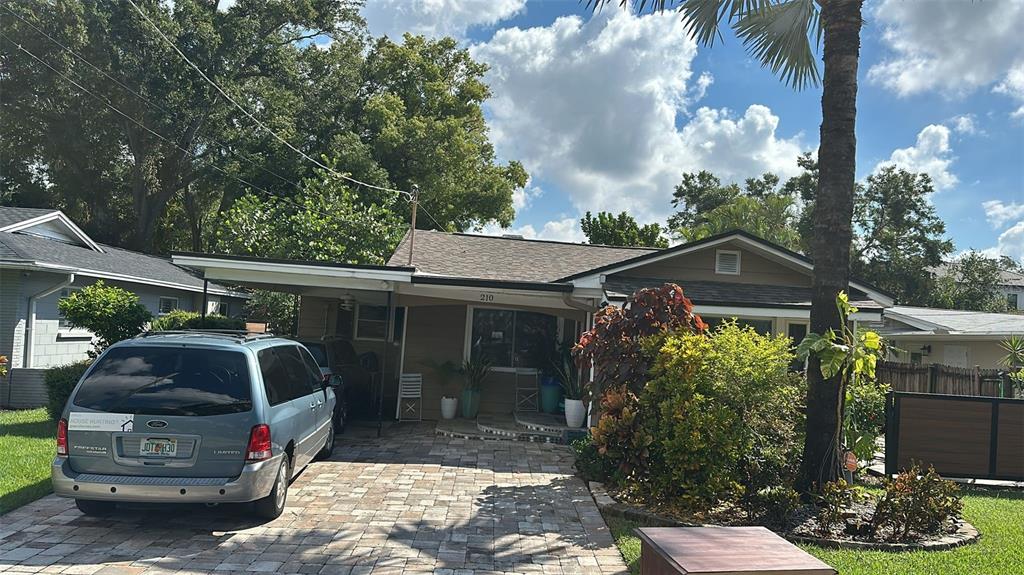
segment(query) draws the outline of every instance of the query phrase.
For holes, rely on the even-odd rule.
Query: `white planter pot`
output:
[[[565,413],[566,425],[570,428],[578,428],[583,425],[586,415],[586,411],[582,400],[569,399],[565,399]]]
[[[454,397],[441,397],[441,410],[442,418],[446,420],[454,419],[457,411],[458,399]]]

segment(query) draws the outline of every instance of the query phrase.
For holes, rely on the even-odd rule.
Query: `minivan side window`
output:
[[[269,404],[273,406],[292,400],[291,381],[283,363],[274,348],[267,348],[259,351],[257,355],[262,375],[265,390]]]
[[[299,352],[312,378],[312,384],[316,391],[321,391],[323,378],[319,365],[309,351],[303,347],[299,347]]]
[[[293,399],[311,394],[320,391],[320,387],[300,354],[300,348],[296,345],[277,346],[276,351],[288,375],[293,391]]]

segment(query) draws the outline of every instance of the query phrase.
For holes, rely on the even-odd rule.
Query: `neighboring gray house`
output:
[[[1006,270],[1001,272],[999,287],[1000,291],[1007,297],[1008,307],[1011,311],[1018,310],[1024,310],[1024,274],[1018,272]]]
[[[10,373],[6,381],[0,381],[0,407],[30,407],[45,403],[45,392],[41,383],[43,369],[84,359],[91,346],[92,333],[71,327],[60,315],[56,305],[59,299],[98,280],[124,288],[138,295],[142,303],[155,315],[178,309],[200,311],[203,299],[203,279],[166,259],[96,243],[59,210],[6,207],[0,206],[0,355],[8,356]],[[228,315],[241,315],[245,295],[212,283],[208,287],[207,312]]]
[[[965,368],[979,367],[989,369],[1003,368],[1002,360],[1006,353],[1001,344],[1012,336],[1024,336],[1024,314],[995,313],[902,306],[893,306],[884,310],[884,324],[878,331],[899,350],[892,354],[894,360],[916,364],[929,364],[933,363]]]

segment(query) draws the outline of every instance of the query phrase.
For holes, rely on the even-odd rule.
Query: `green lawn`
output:
[[[50,464],[55,454],[55,437],[56,425],[49,418],[44,408],[20,411],[0,411],[0,515],[49,493],[51,489],[50,476]]]
[[[830,550],[808,545],[802,547],[838,570],[841,575],[998,575],[1024,572],[1024,492],[968,491],[964,498],[964,517],[981,531],[982,537],[978,543],[949,551],[897,553],[873,551]],[[620,550],[632,573],[639,573],[640,541],[633,534],[636,523],[608,516],[607,520]]]

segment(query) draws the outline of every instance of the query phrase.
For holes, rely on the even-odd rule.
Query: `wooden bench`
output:
[[[636,529],[642,543],[640,575],[696,574],[721,575],[837,575],[837,571],[769,530],[762,527],[654,527]]]

